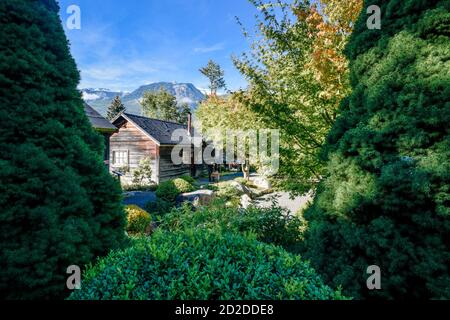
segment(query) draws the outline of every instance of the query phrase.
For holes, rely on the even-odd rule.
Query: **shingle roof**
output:
[[[148,134],[151,136],[161,144],[168,145],[176,145],[181,141],[172,141],[172,134],[175,130],[180,129],[184,129],[187,138],[188,136],[187,126],[185,125],[173,122],[154,119],[127,113],[122,114],[133,122]]]
[[[116,131],[118,129],[117,128],[90,106],[86,103],[84,104],[85,112],[91,123],[94,128],[100,130],[112,131]]]

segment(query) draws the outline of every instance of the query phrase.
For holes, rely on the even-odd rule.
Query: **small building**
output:
[[[179,139],[190,142],[184,145],[191,147],[190,140],[190,126],[177,123],[144,117],[127,113],[123,113],[117,117],[112,122],[119,130],[110,137],[110,146],[111,170],[124,174],[121,178],[122,184],[131,184],[133,171],[138,168],[141,160],[145,158],[150,158],[152,165],[152,181],[158,184],[161,182],[185,175],[191,175],[192,166],[184,164],[174,164],[171,157],[173,148],[177,145],[182,145],[177,141],[172,141],[172,135],[176,129],[181,129],[185,136]]]
[[[104,160],[105,164],[109,167],[110,161],[110,139],[111,135],[118,131],[118,128],[113,125],[105,118],[99,114],[99,113],[86,103],[84,103],[85,113],[90,121],[93,128],[102,135],[103,135],[105,144],[104,156]]]

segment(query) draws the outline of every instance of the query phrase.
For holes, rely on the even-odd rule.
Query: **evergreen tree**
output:
[[[161,120],[176,122],[181,123],[187,123],[187,114],[190,110],[189,106],[185,104],[178,105],[176,97],[162,87],[159,91],[155,92],[150,92],[152,91],[145,92],[141,103],[143,111],[144,116]]]
[[[107,115],[107,119],[112,120],[118,115],[125,111],[125,109],[126,109],[121,100],[119,96],[116,96],[109,107],[108,106]]]
[[[353,93],[341,105],[341,114],[329,135],[323,154],[328,160],[327,178],[320,185],[313,205],[305,214],[309,224],[306,255],[327,280],[335,285],[342,285],[346,294],[358,297],[407,298],[450,298],[450,217],[449,204],[450,172],[448,162],[450,158],[450,137],[447,130],[450,119],[450,45],[448,40],[450,23],[449,1],[421,0],[368,0],[365,5],[346,50],[350,62]],[[371,5],[381,6],[381,30],[368,30],[366,8]],[[381,290],[368,290],[366,283],[368,276],[367,267],[375,264],[381,268]]]
[[[187,125],[188,121],[188,116],[191,112],[191,107],[186,103],[182,103],[179,108],[179,118],[177,122],[180,123]]]
[[[121,193],[119,185],[109,174],[102,161],[103,145],[101,136],[94,132],[85,114],[80,93],[77,89],[79,74],[74,61],[70,54],[67,41],[58,15],[59,9],[54,0],[1,0],[0,5],[0,113],[2,123],[0,133],[0,299],[41,299],[60,298],[66,296],[67,269],[71,264],[83,267],[111,249],[120,246],[124,238],[124,216],[121,204]]]
[[[209,60],[208,64],[204,67],[199,70],[200,72],[208,78],[210,82],[210,86],[209,87],[211,91],[211,95],[215,95],[217,94],[217,90],[226,88],[226,86],[224,78],[224,72],[221,68],[219,64],[215,63],[213,60]]]

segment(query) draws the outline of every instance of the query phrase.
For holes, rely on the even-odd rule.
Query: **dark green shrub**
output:
[[[121,203],[121,188],[110,175],[103,162],[104,138],[94,131],[84,112],[84,105],[77,87],[79,82],[79,73],[69,50],[60,19],[58,6],[54,0],[1,0],[0,5],[0,114],[2,121],[0,133],[0,299],[48,299],[65,297],[66,270],[71,265],[83,266],[113,248],[119,247],[124,240],[125,217]]]
[[[176,198],[180,193],[173,182],[173,180],[167,180],[169,181],[161,182],[158,186],[156,193],[157,197],[160,199],[170,203],[174,203],[176,199]]]
[[[158,198],[157,197],[156,201],[148,202],[145,207],[146,210],[151,213],[152,216],[160,216],[165,214],[169,212],[174,208],[174,204]]]
[[[320,278],[311,267],[298,256],[290,254],[280,248],[261,243],[255,240],[228,233],[223,234],[205,230],[185,230],[181,232],[166,232],[158,230],[151,238],[136,241],[135,245],[123,251],[114,251],[106,258],[102,259],[85,273],[81,290],[74,292],[69,298],[73,300],[98,300],[124,299],[143,300],[178,300],[195,299],[208,300],[231,299],[297,299],[301,300],[312,299],[341,299],[340,293],[325,286]]]
[[[166,201],[170,203],[174,203],[178,195],[182,193],[186,193],[194,191],[194,187],[190,183],[183,179],[177,177],[177,179],[165,181],[160,183],[156,191],[156,195],[161,199]]]
[[[256,233],[258,240],[265,242],[283,246],[284,248],[288,249],[297,245],[302,241],[302,230],[305,224],[297,217],[292,215],[286,210],[276,206],[269,208],[259,208],[251,207],[244,211],[239,215],[238,215],[235,223],[237,228],[241,232],[245,232],[250,231]]]
[[[149,213],[139,207],[135,205],[127,205],[125,209],[127,216],[127,225],[126,229],[129,234],[142,234],[149,233],[150,226],[152,221],[152,219]]]
[[[347,50],[350,61],[353,93],[342,105],[341,114],[329,135],[324,154],[328,160],[328,175],[319,188],[313,205],[304,215],[309,221],[306,256],[330,284],[341,285],[351,296],[393,298],[450,298],[450,214],[449,207],[450,171],[448,165],[450,157],[450,138],[447,130],[450,119],[450,50],[448,36],[450,17],[448,1],[366,1]],[[368,30],[366,24],[366,7],[373,4],[380,5],[382,10],[382,30]],[[369,291],[366,286],[368,265],[378,265],[381,269],[382,290]]]

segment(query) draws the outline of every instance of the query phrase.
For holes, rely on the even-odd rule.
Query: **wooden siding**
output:
[[[152,180],[158,183],[185,175],[191,175],[191,165],[174,165],[171,159],[171,153],[174,146],[159,146],[138,128],[133,124],[127,121],[116,124],[120,130],[111,136],[110,141],[110,148],[111,170],[119,168],[113,164],[113,151],[128,151],[128,163],[129,173],[122,177],[122,182],[126,184],[131,183],[132,173],[138,166],[141,159],[145,157],[151,156],[154,161],[152,167],[153,175]]]
[[[171,159],[171,153],[174,146],[160,146],[159,153],[160,157],[159,170],[159,176],[160,182],[172,179],[184,175],[190,175],[190,165],[174,165]]]
[[[140,130],[131,123],[127,122],[123,122],[119,127],[119,131],[111,136],[110,141],[110,150],[111,168],[113,169],[118,167],[113,163],[113,151],[128,151],[128,164],[129,172],[123,179],[125,183],[130,183],[133,170],[134,170],[138,167],[141,160],[142,159],[150,156],[153,160],[152,170],[153,172],[153,180],[156,180],[158,175],[157,169],[158,147],[153,141]]]

